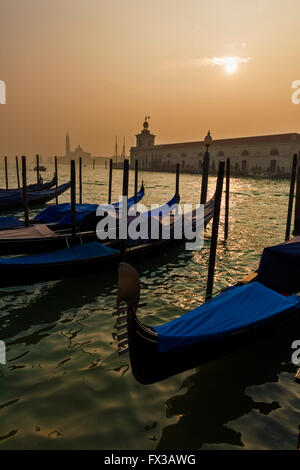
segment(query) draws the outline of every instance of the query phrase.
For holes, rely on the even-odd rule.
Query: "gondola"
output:
[[[102,267],[111,268],[116,266],[120,261],[122,255],[119,249],[123,242],[119,240],[112,240],[103,244],[98,241],[87,242],[80,245],[62,249],[29,256],[23,256],[11,258],[0,258],[0,287],[32,284],[36,282],[41,282],[70,277],[90,275],[97,272],[101,273]],[[166,246],[184,241],[170,238],[172,239],[144,240],[136,241],[126,248],[126,259],[142,259],[149,253],[158,253],[161,248],[165,250]],[[163,213],[163,218],[167,216],[167,212],[171,210],[173,206],[167,203],[160,208]],[[144,214],[149,218],[157,216],[158,208]],[[173,216],[170,216],[170,224],[172,225],[174,221]],[[208,212],[211,214],[211,204]],[[30,243],[36,246],[36,241]],[[174,199],[178,200],[177,194]]]
[[[119,262],[120,256],[119,251],[94,241],[93,242],[64,249],[49,253],[45,253],[28,256],[0,259],[0,271],[2,275],[0,279],[0,287],[25,285],[47,281],[100,273],[102,269],[114,266]]]
[[[71,227],[71,203],[63,203],[49,206],[34,217],[31,223],[55,224],[59,228]],[[86,228],[88,225],[88,220],[93,220],[93,222],[97,223],[96,214],[99,204],[84,203],[86,204],[76,204],[76,224],[80,226],[84,219]],[[144,184],[142,183],[141,187],[135,196],[128,198],[127,204],[128,208],[132,207],[136,203],[140,202],[143,198],[145,194]],[[122,202],[116,202],[111,205],[117,210],[122,206]],[[105,205],[101,206],[105,208]]]
[[[127,305],[127,328],[129,353],[133,375],[139,383],[148,384],[163,380],[171,376],[209,362],[234,351],[249,341],[271,333],[273,327],[279,326],[291,316],[300,314],[300,297],[294,294],[300,290],[300,242],[298,238],[286,243],[266,248],[263,253],[258,270],[203,304],[178,318],[157,327],[151,327],[142,323],[137,317],[136,312],[139,304],[140,288],[138,274],[133,267],[125,263],[120,263],[119,274],[117,307],[120,311],[120,302],[125,301]],[[126,349],[126,341],[121,344]]]
[[[43,184],[43,180],[40,176],[39,183],[38,185],[37,183],[33,184],[27,185],[27,191],[30,192],[40,191],[47,190],[51,188],[55,185],[56,181],[56,177],[55,174],[51,181],[44,183]],[[22,192],[22,188],[14,188],[8,189],[0,188],[0,195],[4,193],[5,194],[11,194],[14,192]]]
[[[16,227],[16,229],[0,230],[0,255],[32,254],[63,249],[71,246],[74,244],[91,242],[99,239],[96,232],[96,225],[99,220],[93,213],[91,222],[91,214],[87,213],[83,218],[75,236],[76,240],[72,242],[72,231],[70,227],[61,229],[60,227],[40,223],[27,227]],[[115,246],[119,244],[118,240],[113,240],[106,243]],[[174,196],[166,205],[169,207],[173,206]]]
[[[43,204],[53,199],[58,195],[59,196],[70,188],[71,184],[70,182],[58,186],[57,191],[56,188],[46,190],[30,192],[27,192],[28,204],[30,206],[38,206]],[[22,191],[18,191],[10,194],[4,194],[2,191],[0,194],[0,211],[6,211],[11,209],[22,208],[24,204]]]
[[[65,229],[71,227],[71,203],[62,203],[60,204],[54,204],[50,205],[37,214],[33,219],[29,221],[30,225],[45,224],[52,229]],[[84,218],[87,223],[87,218],[95,215],[96,211],[99,206],[95,204],[84,203],[86,204],[76,204],[76,223],[79,228]],[[0,217],[0,231],[25,227],[24,221],[11,216]],[[128,199],[128,207],[131,207],[135,202],[138,203],[144,196],[145,192],[143,183],[141,188],[138,192],[136,198],[133,196]],[[120,203],[118,202],[111,205],[116,209],[119,209]]]

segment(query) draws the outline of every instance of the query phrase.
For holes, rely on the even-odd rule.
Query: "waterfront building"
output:
[[[217,171],[219,161],[229,157],[231,161],[231,169],[234,174],[245,174],[252,175],[263,174],[275,176],[285,176],[290,174],[293,154],[300,152],[300,133],[288,133],[286,134],[278,134],[213,140],[212,144],[209,149],[210,157],[210,168],[212,173]],[[182,172],[201,173],[204,153],[206,149],[204,139],[199,141],[164,144],[155,144],[155,135],[150,132],[148,118],[145,118],[142,131],[136,135],[136,146],[131,148],[130,153],[131,168],[137,158],[139,162],[139,168],[145,170],[174,171],[178,162]]]

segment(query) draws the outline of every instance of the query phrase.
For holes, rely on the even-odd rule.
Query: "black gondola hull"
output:
[[[17,267],[13,265],[1,266],[0,269],[0,287],[3,288],[13,286],[19,286],[28,285],[36,283],[84,276],[93,275],[103,275],[104,271],[109,267],[116,266],[120,262],[119,253],[116,254],[92,258],[66,262],[49,263],[33,265],[18,265]]]
[[[131,363],[132,371],[137,381],[143,384],[149,384],[164,380],[172,376],[213,361],[221,357],[229,354],[245,346],[254,340],[265,339],[272,336],[275,330],[281,327],[283,323],[300,314],[300,310],[297,310],[278,318],[268,321],[258,326],[241,330],[229,335],[205,342],[198,343],[163,353],[158,352],[157,335],[150,329],[145,327],[136,319],[135,314],[129,311],[127,319],[129,351]]]
[[[27,192],[28,206],[31,207],[36,206],[40,206],[52,200],[58,196],[62,194],[70,188],[71,183],[67,183],[60,186],[57,191],[53,189],[31,192]],[[4,197],[0,197],[0,211],[2,212],[7,211],[13,209],[23,208],[24,202],[22,193],[18,193],[16,197],[10,197],[9,194],[7,199]]]

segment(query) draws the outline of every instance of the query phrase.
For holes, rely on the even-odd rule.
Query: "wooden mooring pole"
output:
[[[294,225],[294,229],[293,233],[295,236],[300,235],[300,167],[299,164],[297,168],[296,185],[296,193],[295,212]]]
[[[297,154],[294,154],[293,158],[292,167],[290,186],[289,199],[288,206],[287,221],[286,226],[285,241],[288,241],[290,237],[291,224],[293,207],[294,196],[295,186],[297,167]]]
[[[128,159],[124,159],[123,181],[123,186],[122,193],[123,197],[122,208],[121,210],[125,212],[125,209],[127,213],[128,211],[127,201],[128,197],[129,173],[129,161]],[[120,255],[122,261],[125,261],[125,257],[127,242],[128,232],[128,228],[126,225],[126,233],[125,238],[122,242]]]
[[[7,156],[5,156],[5,177],[6,185],[6,189],[8,189],[8,173],[7,160]]]
[[[207,148],[204,157],[202,169],[202,178],[201,191],[200,204],[205,204],[207,200],[208,179],[209,171],[209,166],[210,156]]]
[[[55,187],[56,191],[55,194],[56,204],[58,204],[58,171],[57,156],[54,157],[55,169]]]
[[[111,204],[112,185],[112,168],[113,160],[111,157],[109,165],[109,180],[108,197],[108,204]]]
[[[229,227],[229,207],[230,187],[230,158],[227,158],[226,163],[226,184],[225,203],[225,214],[224,233],[224,239],[226,240],[228,239]]]
[[[75,164],[75,160],[71,160],[71,212],[71,216],[72,236],[72,240],[74,246],[76,243],[76,175]]]
[[[37,188],[39,191],[40,185],[40,177],[39,162],[39,156],[37,153],[36,158],[36,165],[37,181]]]
[[[175,189],[175,193],[177,200],[176,202],[178,203],[179,201],[179,188],[180,172],[180,165],[178,162],[176,165],[176,176]]]
[[[206,300],[211,299],[213,290],[214,274],[215,270],[216,252],[217,248],[218,234],[220,214],[221,203],[222,197],[223,183],[225,167],[225,162],[220,160],[219,164],[217,182],[215,197],[214,215],[213,220],[211,240],[209,262],[208,273],[206,295]]]
[[[82,204],[82,157],[80,157],[79,160],[79,203]]]
[[[27,188],[27,184],[26,165],[26,157],[22,155],[22,186],[23,196],[24,214],[25,226],[28,227],[29,225],[29,212],[28,205]]]
[[[16,167],[17,183],[18,189],[20,189],[20,184],[19,169],[18,156],[16,156]]]
[[[135,204],[137,203],[137,199],[138,185],[138,161],[136,158],[135,163],[135,175],[134,192],[134,200]]]

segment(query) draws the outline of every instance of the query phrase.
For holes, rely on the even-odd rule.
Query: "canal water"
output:
[[[235,353],[153,385],[139,385],[132,376],[128,354],[119,357],[117,353],[116,320],[113,314],[116,301],[117,271],[111,270],[84,278],[43,283],[27,287],[0,289],[0,340],[6,341],[7,365],[0,365],[0,449],[296,449],[300,419],[300,387],[293,379],[296,368],[291,362],[291,343],[300,337],[300,319],[289,321],[271,338],[246,346]],[[227,243],[223,244],[223,227],[218,248],[215,292],[233,283],[256,268],[264,246],[280,242],[284,239],[289,187],[289,181],[231,178],[230,235]],[[199,305],[204,299],[209,249],[209,226],[203,249],[197,252],[176,248],[135,263],[141,279],[141,301],[148,303],[139,313],[145,323],[155,325],[168,321]],[[175,174],[140,172],[145,184],[144,204],[163,203],[174,194]],[[84,167],[83,201],[88,202],[107,202],[108,169]],[[181,202],[197,203],[199,199],[200,176],[183,174],[180,180]],[[116,169],[113,173],[113,201],[117,200],[121,191],[122,173]],[[60,183],[68,178],[68,167],[61,167]],[[209,195],[213,195],[216,179],[209,178]],[[11,167],[9,178],[12,187],[16,185],[14,171]],[[60,197],[61,202],[69,201],[69,192]],[[133,194],[133,177],[131,173],[129,193]],[[29,170],[29,182],[34,182],[34,172]],[[54,169],[50,168],[45,177],[50,178]],[[3,177],[0,186],[4,186]]]

